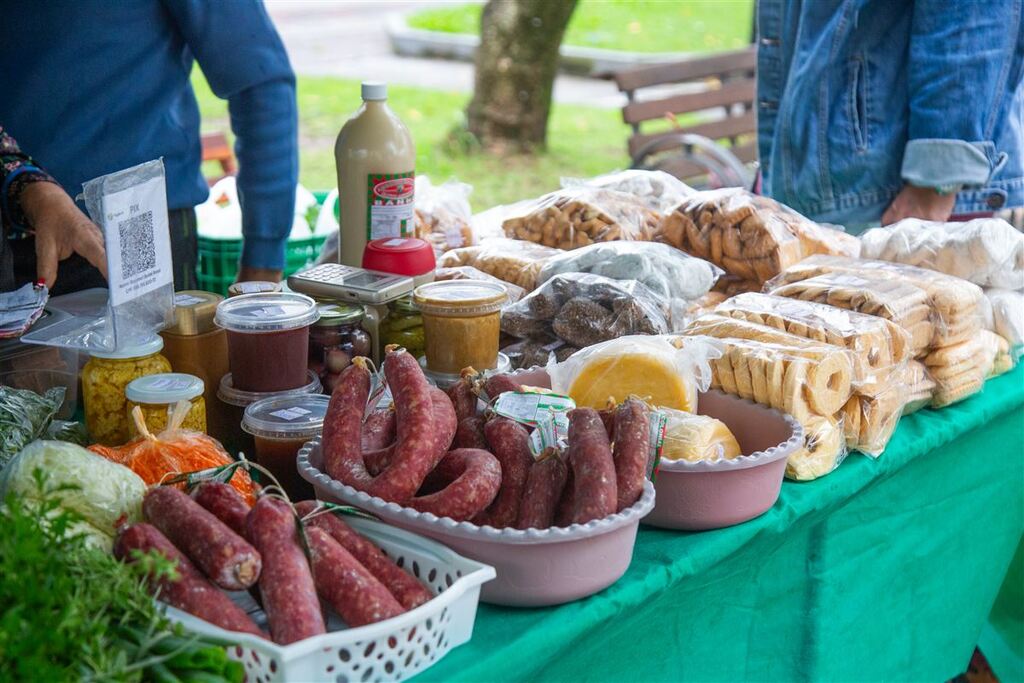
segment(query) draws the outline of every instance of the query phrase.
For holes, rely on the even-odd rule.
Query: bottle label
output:
[[[414,200],[415,174],[411,171],[407,173],[387,174],[368,174],[367,213],[367,240],[394,237],[414,236]]]

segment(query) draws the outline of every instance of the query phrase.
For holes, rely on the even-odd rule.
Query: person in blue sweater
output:
[[[197,251],[195,206],[208,198],[208,187],[201,173],[200,113],[189,79],[196,61],[216,95],[227,100],[239,166],[237,181],[242,208],[244,241],[238,280],[279,280],[283,270],[285,243],[291,228],[298,171],[296,81],[283,45],[260,0],[48,0],[44,2],[0,1],[0,121],[67,192],[75,197],[86,180],[163,156],[165,167],[176,289],[195,288]],[[60,262],[55,294],[105,284],[101,273],[77,253]],[[37,279],[37,245],[30,226],[20,226],[28,238],[12,240],[16,276],[20,282]]]

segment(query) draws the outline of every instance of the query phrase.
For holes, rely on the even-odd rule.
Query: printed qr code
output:
[[[156,254],[154,238],[153,212],[149,211],[132,217],[118,224],[119,233],[122,279],[126,279],[156,267]]]

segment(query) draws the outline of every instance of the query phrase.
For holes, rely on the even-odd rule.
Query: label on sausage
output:
[[[565,395],[550,393],[524,392],[504,392],[498,398],[493,409],[497,414],[527,425],[536,426],[540,415],[553,412],[556,425],[563,422],[568,429],[568,421],[567,412],[577,407],[574,400]]]
[[[651,470],[648,474],[649,479],[654,483],[658,470],[663,448],[667,425],[667,414],[661,411],[651,411],[649,419],[649,445],[651,451],[648,461],[651,465]]]
[[[535,430],[530,433],[529,446],[534,459],[539,458],[547,448],[563,448],[567,447],[568,423],[566,418],[564,429],[560,429],[556,423],[555,417],[559,413],[549,412],[538,416]],[[564,416],[565,412],[560,414]]]

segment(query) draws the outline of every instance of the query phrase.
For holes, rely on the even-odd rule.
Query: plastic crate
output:
[[[236,279],[242,247],[242,238],[215,238],[198,235],[198,255],[197,276],[199,289],[216,293],[226,296],[228,288]],[[309,237],[290,239],[286,246],[284,278],[313,263],[318,256],[321,248],[326,239],[325,235],[313,235]],[[323,204],[328,192],[314,192],[317,201]]]

